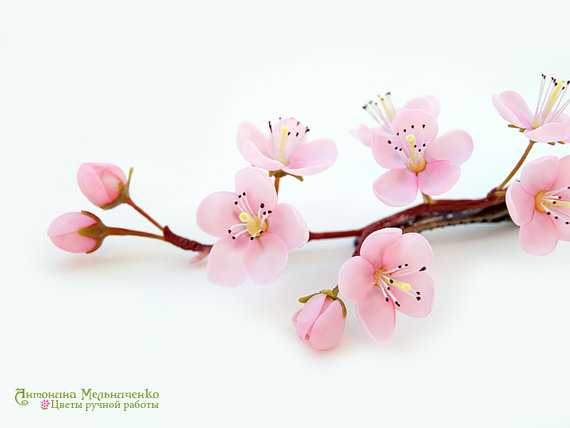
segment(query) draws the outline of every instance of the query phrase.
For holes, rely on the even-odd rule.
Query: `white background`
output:
[[[296,298],[335,284],[338,269],[351,253],[351,239],[312,243],[290,254],[288,266],[277,282],[264,288],[248,282],[234,289],[217,288],[205,281],[205,262],[189,266],[190,254],[162,243],[134,238],[109,238],[95,255],[70,255],[55,248],[45,234],[49,223],[62,212],[90,209],[110,225],[153,230],[151,226],[126,205],[105,213],[90,205],[77,188],[74,174],[82,161],[106,161],[133,168],[132,198],[177,233],[212,242],[195,224],[195,211],[202,198],[213,191],[232,189],[234,171],[247,165],[235,147],[235,132],[242,119],[262,126],[280,116],[295,115],[310,126],[312,137],[332,137],[338,145],[339,159],[332,168],[303,182],[283,179],[280,199],[296,205],[314,231],[359,227],[394,211],[375,199],[370,185],[382,172],[367,149],[349,135],[348,130],[371,120],[359,107],[373,95],[390,89],[398,105],[417,95],[435,94],[441,102],[440,130],[466,128],[475,140],[475,151],[449,197],[480,197],[501,181],[523,151],[527,141],[500,118],[491,104],[491,93],[509,89],[520,90],[534,105],[540,72],[570,79],[566,2],[479,1],[475,2],[285,2],[9,1],[0,1],[0,121],[2,200],[0,327],[0,423],[7,427],[158,427],[293,426],[568,427],[568,384],[570,380],[568,246],[562,242],[552,255],[541,258],[528,257],[519,249],[517,231],[511,224],[463,226],[426,233],[436,255],[431,271],[437,285],[433,313],[424,320],[399,315],[393,340],[381,346],[372,342],[356,322],[352,303],[341,346],[329,353],[314,352],[298,340],[289,319],[299,307]],[[135,391],[147,388],[160,393],[159,410],[40,410],[38,399],[23,408],[13,401],[16,388],[33,391]],[[532,157],[547,153],[568,154],[567,147],[538,147]]]

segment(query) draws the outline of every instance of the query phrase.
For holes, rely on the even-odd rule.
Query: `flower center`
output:
[[[274,159],[280,162],[285,166],[289,165],[289,159],[298,146],[303,142],[309,129],[303,125],[297,119],[289,118],[291,119],[280,120],[274,129],[270,121],[269,124],[273,145]]]
[[[570,225],[570,198],[561,196],[559,193],[565,190],[570,190],[570,186],[566,186],[557,190],[547,191],[544,190],[539,192],[535,195],[535,208],[537,211],[545,213],[550,216],[555,220],[563,221],[566,225]]]
[[[417,301],[421,301],[421,292],[412,288],[411,284],[398,280],[402,277],[419,272],[426,271],[426,266],[416,270],[409,270],[409,264],[405,263],[404,265],[400,265],[395,268],[388,270],[382,268],[378,269],[374,272],[374,277],[377,285],[382,291],[386,302],[393,301],[396,306],[400,307],[400,303],[395,296],[391,287],[394,287],[409,296],[415,297]]]
[[[241,211],[239,218],[240,222],[229,227],[228,232],[234,240],[240,236],[247,233],[250,237],[250,240],[261,237],[268,230],[268,219],[272,211],[265,209],[265,203],[260,203],[257,212],[254,211],[247,197],[246,191],[238,195],[237,194],[237,199],[234,203]]]
[[[546,123],[556,121],[564,111],[570,102],[570,100],[563,102],[567,87],[570,83],[570,81],[567,82],[553,78],[550,78],[548,85],[546,82],[546,77],[543,73],[541,83],[539,94],[539,99],[536,107],[532,124],[533,128],[535,129]]]
[[[406,127],[402,131],[405,137],[402,137],[400,132],[396,132],[396,136],[399,138],[400,142],[392,142],[392,140],[388,140],[387,143],[392,146],[405,161],[407,169],[417,174],[426,169],[426,161],[424,156],[426,144],[424,140],[424,136],[425,124],[422,123],[421,132],[417,138],[414,125],[410,125],[411,133],[407,133],[408,129]]]

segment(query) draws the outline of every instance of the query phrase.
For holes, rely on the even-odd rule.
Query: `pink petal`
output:
[[[280,237],[283,241],[289,250],[301,247],[307,243],[309,236],[309,231],[305,222],[298,211],[293,206],[283,203],[275,206],[272,213],[268,219],[268,231]]]
[[[266,157],[270,157],[271,159],[273,153],[272,148],[270,137],[266,135],[264,135],[260,129],[252,123],[244,121],[239,125],[237,133],[237,140],[238,148],[241,143],[248,141],[252,142],[255,147],[260,154]]]
[[[310,333],[309,344],[312,348],[319,350],[328,350],[334,348],[340,341],[345,327],[346,319],[343,314],[342,307],[339,301],[335,300],[330,303],[330,304],[317,319],[312,328]]]
[[[373,190],[375,194],[381,201],[390,206],[404,206],[414,201],[417,195],[418,185],[417,175],[407,169],[396,169],[387,172],[378,178],[373,185]]]
[[[321,311],[325,302],[327,295],[320,293],[311,297],[305,304],[301,310],[296,313],[296,320],[294,316],[293,323],[296,328],[296,332],[299,338],[304,341],[307,342],[309,338],[309,333]]]
[[[370,261],[375,269],[382,268],[382,256],[387,247],[397,240],[402,234],[402,230],[399,228],[385,228],[374,232],[367,236],[363,242],[360,249],[360,255]]]
[[[257,215],[258,210],[263,203],[265,209],[270,210],[277,204],[277,196],[273,182],[262,170],[255,168],[246,168],[237,172],[235,176],[235,185],[236,193],[243,196],[244,191],[254,215]]]
[[[392,336],[395,326],[395,314],[394,303],[390,298],[387,303],[382,292],[379,287],[373,287],[365,298],[360,300],[356,304],[356,310],[358,319],[363,327],[372,339],[378,342],[385,342]]]
[[[83,253],[91,251],[98,244],[94,239],[80,235],[78,231],[87,227],[91,226],[96,223],[96,220],[79,212],[69,212],[58,217],[50,224],[47,233],[54,245],[63,250],[74,253]]]
[[[570,186],[570,155],[564,157],[559,160],[559,166],[558,175],[554,183],[551,188],[551,190],[557,190],[566,187]]]
[[[434,96],[431,95],[427,96],[414,98],[410,100],[403,106],[401,110],[408,109],[414,109],[424,111],[432,116],[437,119],[439,115],[440,111],[440,105],[437,99]]]
[[[507,122],[524,129],[531,127],[531,123],[533,116],[522,96],[516,92],[512,91],[505,91],[498,96],[493,94],[492,100],[495,107],[499,113]]]
[[[238,143],[238,148],[241,153],[247,161],[253,165],[253,166],[262,168],[269,171],[274,171],[282,169],[283,165],[282,163],[276,160],[270,158],[260,152],[253,142],[248,140],[243,141]]]
[[[557,123],[547,123],[535,129],[527,130],[524,133],[527,138],[532,141],[544,143],[562,141],[564,141],[570,138],[570,127],[563,124]]]
[[[350,131],[350,134],[359,140],[365,145],[367,146],[371,146],[372,145],[373,133],[373,129],[368,127],[365,125],[360,125],[360,127],[356,129]]]
[[[196,218],[198,226],[205,232],[211,235],[219,237],[227,236],[229,227],[233,225],[241,223],[238,217],[241,211],[236,207],[235,202],[238,199],[236,194],[231,192],[216,192],[206,197],[199,206],[197,211]]]
[[[283,240],[276,235],[271,233],[266,233],[261,237],[250,240],[245,256],[245,267],[250,278],[259,285],[266,285],[274,281],[282,272],[287,262],[288,256],[287,248]]]
[[[420,268],[429,266],[433,260],[433,253],[428,241],[422,236],[416,233],[406,233],[385,249],[382,260],[384,269],[389,270],[402,266],[403,267],[407,264],[407,271],[412,271],[419,270]]]
[[[333,141],[329,139],[316,139],[316,140],[301,143],[289,157],[289,164],[281,169],[291,174],[299,176],[316,174],[325,170],[333,164],[337,157],[337,148]]]
[[[90,202],[99,207],[110,203],[116,200],[119,196],[120,184],[125,184],[127,179],[123,171],[116,165],[105,163],[83,163],[78,170],[77,175],[77,179],[80,189]]]
[[[519,234],[520,243],[523,250],[529,254],[534,255],[546,255],[553,251],[556,247],[559,236],[558,232],[551,218],[544,213],[540,212],[536,212],[531,222],[522,226],[521,226]]]
[[[473,142],[471,137],[466,131],[460,130],[452,130],[438,137],[426,150],[426,158],[428,161],[433,160],[447,160],[459,165],[466,161],[471,156],[473,149]]]
[[[434,289],[433,279],[425,271],[412,274],[398,278],[395,274],[393,278],[404,283],[410,284],[412,288],[410,291],[413,295],[408,294],[396,287],[391,287],[392,292],[400,304],[396,309],[409,316],[421,318],[427,316],[431,311],[433,305]],[[415,294],[416,290],[420,292],[420,295]],[[419,296],[420,300],[417,299]]]
[[[551,189],[558,176],[560,161],[556,156],[544,156],[529,163],[522,169],[520,181],[525,190],[532,195],[536,195],[538,192]]]
[[[418,181],[419,189],[424,193],[428,195],[439,195],[451,189],[458,179],[460,174],[460,167],[452,162],[444,160],[428,162],[424,170],[418,174]]]
[[[345,262],[339,271],[338,280],[338,284],[341,294],[349,300],[357,301],[365,297],[369,292],[371,288],[376,282],[374,275],[375,270],[373,265],[366,259],[360,256],[355,256]]]
[[[392,124],[392,129],[395,133],[399,132],[403,134],[408,134],[415,133],[417,141],[420,141],[427,146],[433,142],[438,132],[438,127],[436,119],[425,111],[409,109],[403,111],[397,115]]]
[[[249,235],[245,234],[234,240],[228,235],[221,238],[215,243],[209,255],[207,267],[207,279],[214,284],[229,287],[237,286],[247,278],[247,274],[244,263],[244,257],[249,241]]]
[[[397,148],[395,143],[399,143],[399,138],[395,135],[379,131],[373,133],[372,150],[376,162],[381,166],[388,169],[400,169],[406,167],[406,162],[396,149]]]
[[[518,182],[514,182],[508,187],[506,195],[506,202],[509,213],[514,223],[520,226],[529,223],[532,219],[535,209],[535,197],[524,190],[523,186]]]
[[[570,224],[567,224],[570,218],[570,208],[564,207],[560,207],[557,209],[565,215],[565,217],[558,216],[560,217],[556,220],[554,220],[554,224],[557,230],[559,236],[559,240],[566,241],[570,241]]]

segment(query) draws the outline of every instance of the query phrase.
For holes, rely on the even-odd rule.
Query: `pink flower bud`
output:
[[[127,179],[123,171],[116,165],[104,163],[83,163],[80,167],[77,174],[77,181],[82,192],[90,202],[99,207],[105,209],[110,209],[126,201],[129,196]]]
[[[63,250],[74,253],[89,253],[94,251],[99,248],[103,240],[108,234],[106,226],[93,214],[84,211],[82,212],[72,212],[64,214],[56,218],[50,225],[47,232],[49,237],[56,246]]]
[[[336,346],[340,341],[344,330],[346,319],[345,311],[340,300],[329,296],[328,293],[319,293],[310,297],[307,301],[304,307],[295,314],[292,320],[299,338],[317,350],[329,350]]]

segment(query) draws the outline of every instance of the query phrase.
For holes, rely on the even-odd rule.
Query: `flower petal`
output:
[[[433,305],[434,289],[434,282],[430,275],[425,272],[419,272],[414,274],[406,275],[399,279],[397,275],[393,275],[393,278],[408,284],[412,287],[412,295],[408,294],[396,287],[391,287],[391,291],[401,305],[395,309],[409,316],[421,318],[427,316],[431,311]],[[420,292],[419,295],[414,292]]]
[[[374,158],[379,165],[388,169],[400,169],[406,167],[406,162],[397,149],[400,145],[396,146],[395,142],[399,142],[399,138],[395,135],[380,131],[378,131],[373,133],[372,146],[372,150]]]
[[[238,196],[232,192],[216,192],[206,197],[199,206],[197,211],[196,218],[198,226],[205,232],[211,235],[219,237],[227,236],[229,227],[235,224],[241,223],[238,217],[241,211],[236,207],[235,202]]]
[[[429,266],[433,260],[433,253],[429,242],[422,236],[416,233],[406,233],[385,249],[382,259],[384,269],[390,270],[400,266],[408,265],[406,271],[408,272],[418,270],[423,267]]]
[[[376,180],[373,185],[373,190],[375,194],[381,201],[390,206],[404,206],[414,201],[417,195],[418,185],[417,175],[407,169],[395,169],[385,173]]]
[[[525,135],[529,140],[542,143],[547,143],[551,142],[564,141],[570,138],[570,127],[560,123],[547,123],[535,129],[525,131]]]
[[[288,256],[287,248],[283,240],[276,235],[271,233],[265,233],[262,237],[250,240],[245,255],[245,267],[250,278],[259,285],[266,285],[274,281],[282,272],[287,262]]]
[[[359,256],[355,256],[345,262],[339,271],[338,280],[339,289],[342,295],[348,299],[353,301],[357,301],[365,297],[376,282],[374,276],[374,267],[366,258]]]
[[[228,235],[219,239],[213,246],[208,259],[207,270],[207,279],[214,284],[229,287],[237,286],[247,278],[247,274],[244,263],[244,257],[249,240],[244,234],[234,240]]]
[[[397,240],[402,234],[402,230],[399,228],[385,228],[369,234],[362,243],[360,250],[360,255],[367,259],[373,266],[376,269],[382,268],[382,256],[387,247]]]
[[[501,116],[508,122],[520,128],[524,128],[525,129],[531,127],[532,115],[526,103],[523,98],[519,93],[512,91],[505,91],[498,96],[493,94],[492,100],[495,107]]]
[[[529,223],[532,219],[535,209],[535,197],[529,194],[519,182],[515,182],[508,186],[506,197],[506,204],[510,215],[514,223],[519,226]]]
[[[376,286],[372,288],[367,296],[356,303],[356,310],[357,316],[361,324],[371,338],[377,342],[386,342],[392,336],[395,326],[395,311],[392,299],[386,300],[380,288]]]
[[[350,130],[350,134],[354,137],[361,141],[363,144],[370,147],[372,145],[373,133],[373,129],[365,125],[360,125],[359,128],[354,129]]]
[[[564,157],[559,160],[559,166],[558,175],[554,183],[551,188],[551,190],[557,190],[566,187],[570,186],[570,155]]]
[[[269,136],[263,134],[261,130],[255,125],[249,122],[245,121],[239,124],[237,135],[237,143],[239,148],[241,143],[248,141],[252,142],[256,148],[259,153],[266,157],[272,158],[272,153],[271,140]]]
[[[316,320],[310,333],[309,344],[312,348],[319,350],[328,350],[334,348],[340,341],[345,327],[346,319],[343,314],[342,306],[338,300],[334,300],[330,304]]]
[[[471,137],[465,130],[452,130],[438,137],[426,150],[426,158],[428,161],[433,160],[447,160],[459,165],[465,162],[471,156],[473,149],[473,142]]]
[[[460,167],[456,164],[452,162],[444,160],[440,160],[438,161],[428,162],[424,170],[418,174],[418,181],[419,189],[424,193],[428,195],[438,195],[447,191],[453,187],[459,178],[460,172]]]
[[[558,176],[560,161],[556,156],[544,156],[529,163],[522,169],[520,182],[526,191],[532,195],[536,195],[538,192],[551,189]]]
[[[309,338],[309,333],[315,321],[322,311],[325,300],[327,296],[325,294],[319,293],[312,297],[306,302],[301,310],[296,313],[296,319],[294,316],[293,323],[296,328],[296,332],[299,338],[305,342],[307,342]]]
[[[277,195],[272,180],[268,177],[266,173],[259,169],[255,168],[244,168],[236,173],[235,178],[235,185],[236,193],[243,196],[244,191],[246,194],[247,200],[252,210],[255,216],[262,202],[266,209],[270,210],[277,204]]]
[[[273,211],[268,220],[268,231],[280,237],[283,241],[289,250],[302,247],[308,242],[309,235],[309,231],[304,220],[298,211],[292,206],[286,203],[282,203],[275,206],[272,211]]]
[[[333,141],[329,139],[316,139],[316,140],[301,143],[289,157],[289,164],[281,169],[291,174],[299,176],[316,174],[325,170],[333,164],[337,157],[337,148]]]
[[[432,95],[427,96],[414,98],[408,101],[400,110],[401,111],[408,109],[414,109],[424,111],[432,116],[437,119],[439,115],[440,111],[440,105],[438,100]]]
[[[534,255],[547,255],[555,249],[559,236],[558,232],[551,218],[544,213],[540,212],[536,212],[531,222],[522,226],[521,226],[519,234],[520,243],[523,250],[529,254]]]
[[[401,132],[399,133],[406,134],[415,133],[417,141],[426,144],[426,147],[433,142],[438,132],[438,127],[436,119],[425,111],[410,109],[403,111],[397,115],[392,124],[392,129],[394,133]]]
[[[276,160],[270,158],[260,152],[258,148],[251,140],[245,140],[238,143],[238,148],[240,152],[246,160],[254,166],[262,168],[266,170],[271,171],[279,170],[283,167],[282,163]]]

